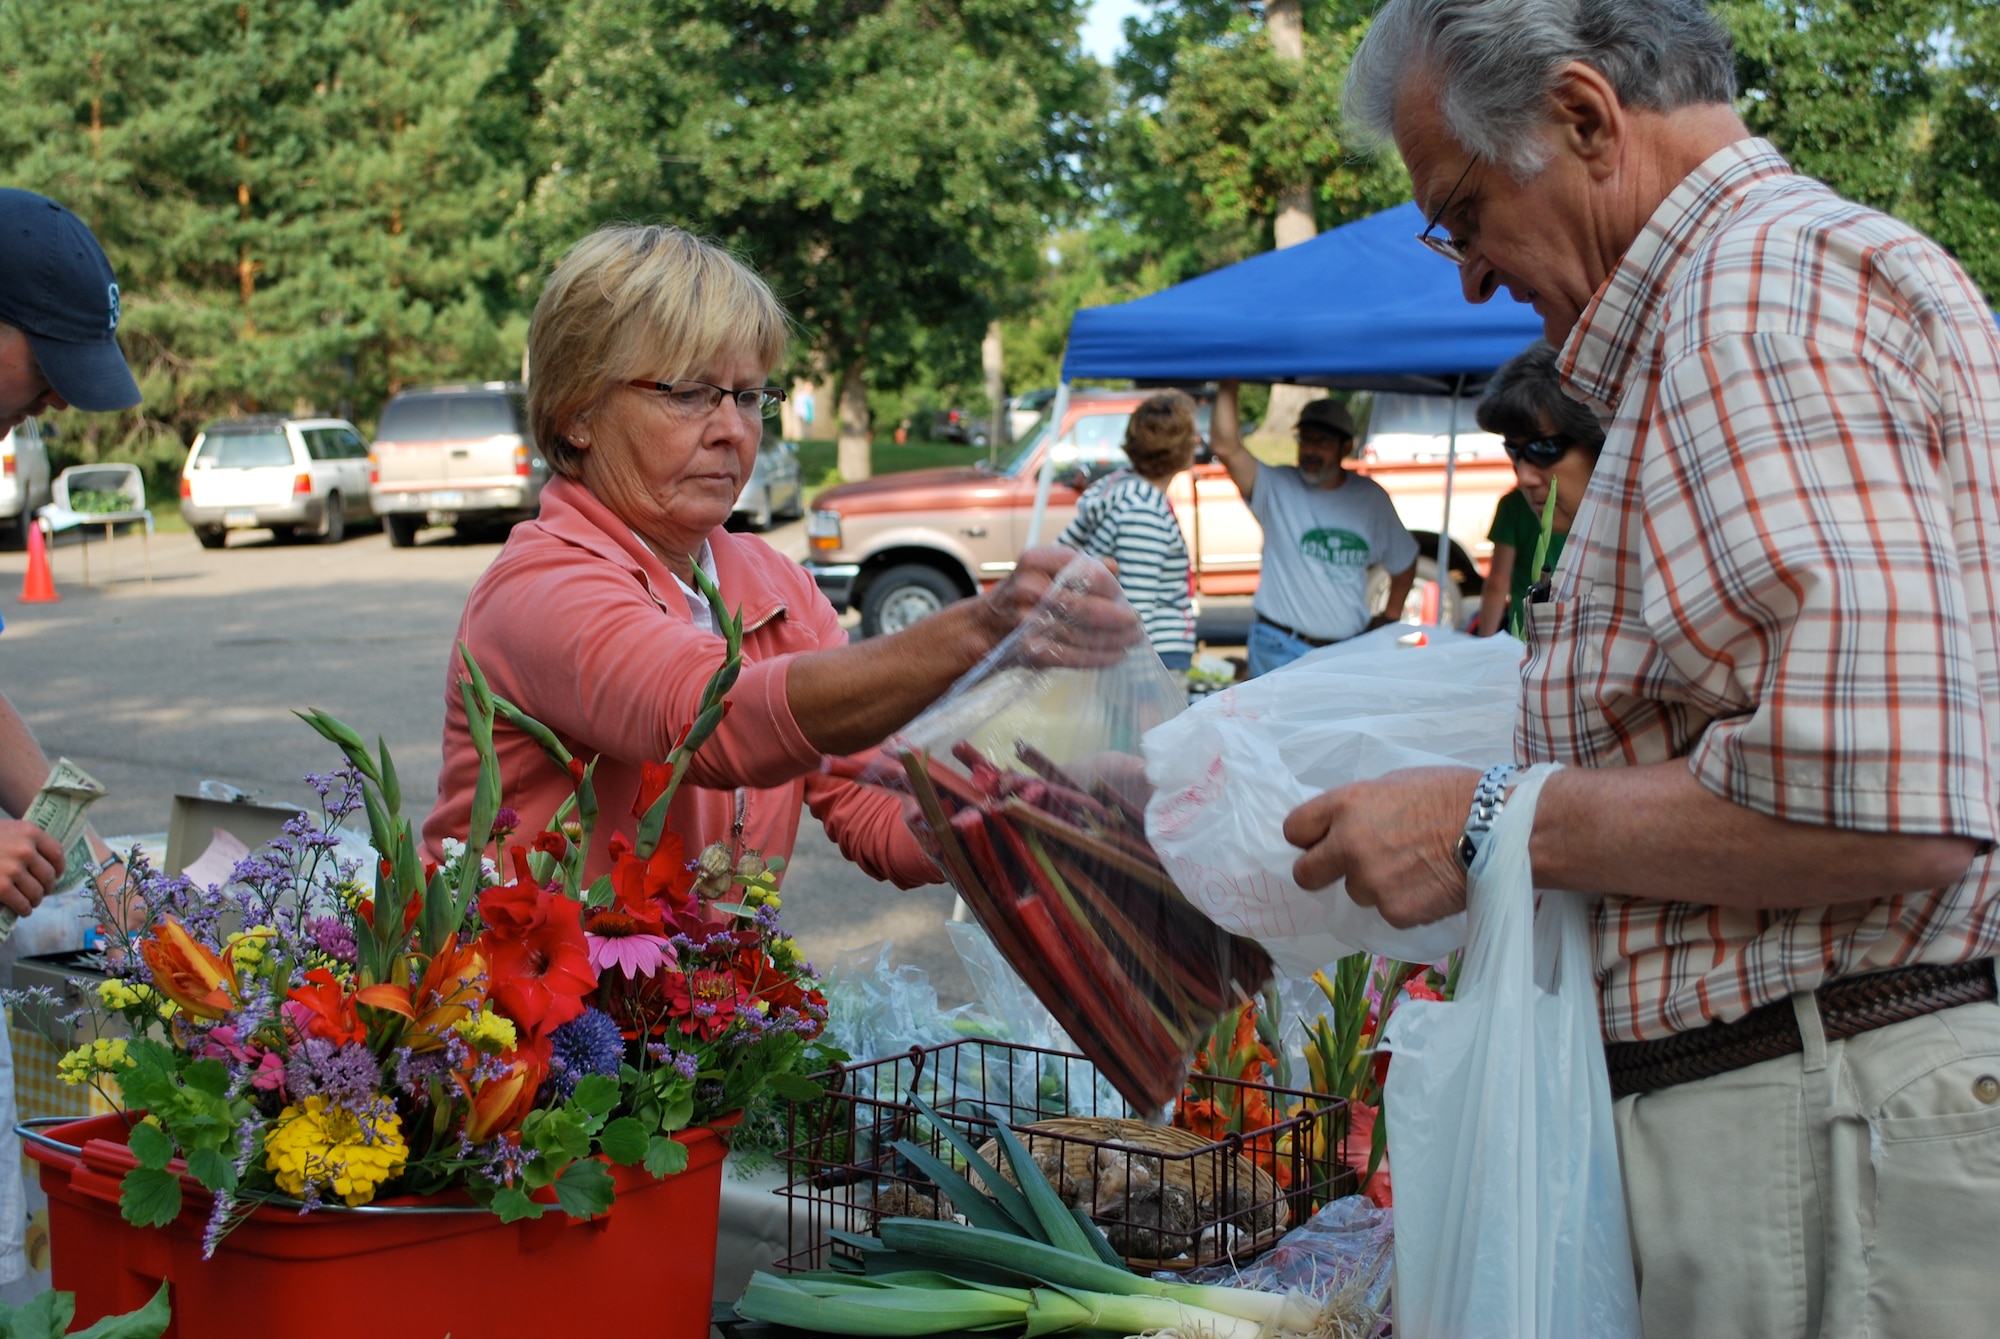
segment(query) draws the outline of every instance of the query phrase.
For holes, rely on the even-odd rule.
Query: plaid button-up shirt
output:
[[[1994,749],[2000,742],[2000,479],[2000,335],[1976,288],[1942,249],[1899,221],[1842,199],[1791,169],[1769,143],[1746,139],[1712,156],[1663,202],[1584,313],[1562,353],[1565,386],[1610,424],[1605,446],[1555,575],[1551,602],[1530,606],[1519,751],[1526,759],[1607,768],[1683,759],[1702,785],[1733,802],[1788,820],[1864,831],[1959,835],[1991,843],[2000,832]],[[1645,1040],[1724,1019],[1848,973],[1989,955],[2000,940],[1995,858],[1982,854],[1959,883],[1924,893],[1803,910],[1762,911],[1705,905],[1696,887],[1684,903],[1607,896],[1594,921],[1604,1028],[1609,1040]]]

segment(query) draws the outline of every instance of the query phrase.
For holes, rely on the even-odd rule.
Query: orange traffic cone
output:
[[[28,566],[21,597],[21,603],[58,602],[61,598],[55,588],[43,538],[43,528],[39,521],[30,523],[28,543]]]

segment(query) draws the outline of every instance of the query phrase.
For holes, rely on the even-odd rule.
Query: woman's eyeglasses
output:
[[[647,380],[631,380],[626,385],[662,396],[668,407],[689,420],[709,415],[727,398],[733,400],[737,409],[746,419],[770,418],[787,398],[786,392],[778,387],[768,386],[734,390],[691,379],[684,379],[670,383]]]
[[[1477,155],[1469,159],[1461,175],[1444,201],[1431,216],[1424,231],[1417,235],[1417,240],[1430,250],[1462,268],[1468,258],[1467,243],[1448,236],[1434,235],[1439,221],[1454,202],[1477,160]]]
[[[1523,461],[1537,467],[1546,469],[1555,466],[1574,444],[1571,440],[1564,436],[1556,435],[1525,441],[1507,440],[1504,445],[1509,458],[1517,464]]]

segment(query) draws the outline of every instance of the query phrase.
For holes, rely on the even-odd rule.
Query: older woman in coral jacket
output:
[[[608,870],[611,836],[631,833],[644,762],[663,760],[694,719],[705,684],[726,653],[693,574],[699,565],[744,620],[743,666],[726,719],[699,753],[667,819],[690,853],[722,840],[771,856],[789,856],[805,802],[846,854],[872,875],[910,888],[939,877],[892,797],[822,773],[822,757],[870,749],[933,701],[1032,611],[1070,555],[1060,548],[1029,551],[1008,581],[902,632],[853,646],[809,575],[758,539],[722,529],[754,461],[766,415],[783,397],[768,381],[783,357],[787,317],[764,282],[726,251],[672,227],[609,226],[586,238],[553,271],[531,322],[529,411],[537,442],[556,475],[543,491],[539,518],[518,526],[470,595],[458,632],[498,693],[550,727],[579,758],[596,757],[600,819],[586,880]],[[478,765],[458,687],[457,655],[448,673],[441,794],[423,829],[432,852],[466,830]],[[504,794],[528,835],[543,830],[572,784],[529,737],[501,723],[495,737]],[[1107,575],[1103,618],[1116,624]]]

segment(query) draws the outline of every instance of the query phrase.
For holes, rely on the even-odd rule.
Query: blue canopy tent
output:
[[[1415,204],[1405,204],[1335,229],[1286,250],[1265,253],[1141,299],[1077,312],[1071,324],[1053,418],[1061,424],[1072,379],[1091,378],[1176,382],[1229,378],[1259,382],[1290,382],[1336,388],[1452,394],[1453,451],[1448,451],[1445,501],[1447,533],[1458,398],[1543,333],[1540,316],[1503,295],[1478,307],[1464,301],[1456,268],[1414,242],[1426,222]],[[1028,542],[1038,540],[1053,472],[1053,451],[1044,460]]]

